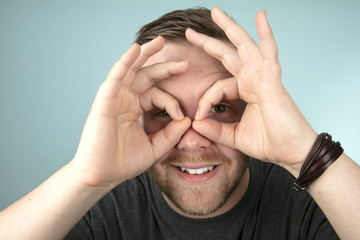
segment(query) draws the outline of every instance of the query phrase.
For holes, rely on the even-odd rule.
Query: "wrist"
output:
[[[96,194],[96,192],[102,193],[110,191],[124,180],[120,180],[120,177],[116,178],[117,182],[113,181],[114,180],[108,176],[111,174],[107,174],[101,171],[98,171],[98,168],[90,166],[84,163],[83,159],[79,159],[75,158],[67,164],[68,169],[74,180],[82,187],[84,191],[88,191]]]
[[[300,170],[299,176],[296,179],[293,186],[295,190],[302,190],[322,175],[328,168],[331,165],[338,159],[343,152],[343,148],[339,142],[332,141],[332,136],[326,133],[321,133],[317,138],[303,164]]]
[[[292,151],[292,155],[287,160],[280,164],[279,165],[286,169],[288,171],[296,178],[298,177],[302,166],[303,166],[305,160],[309,154],[318,136],[318,135],[315,131],[311,130],[309,133],[301,137],[301,141],[297,145],[297,149]]]

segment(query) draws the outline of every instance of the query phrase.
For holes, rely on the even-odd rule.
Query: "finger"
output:
[[[267,60],[275,62],[278,61],[278,51],[276,42],[274,38],[273,33],[268,22],[266,12],[262,10],[257,13],[255,21],[258,35],[259,37],[259,45],[264,59]]]
[[[207,53],[211,56],[221,61],[225,68],[234,76],[238,76],[242,66],[242,62],[236,49],[228,43],[208,36],[204,34],[199,33],[191,29],[187,29],[185,33],[187,40],[193,44],[203,49]]]
[[[259,11],[256,17],[256,26],[259,38],[259,45],[263,58],[263,70],[264,76],[267,76],[266,81],[272,80],[276,80],[277,82],[281,82],[281,67],[278,58],[278,51],[277,44],[274,38],[273,33],[269,25],[266,15],[266,11]]]
[[[135,71],[142,67],[149,58],[158,52],[163,48],[165,44],[165,39],[161,36],[159,36],[149,42],[146,43],[141,46],[141,52],[138,58],[134,64],[132,65],[132,69]]]
[[[106,97],[111,98],[116,97],[118,93],[123,81],[124,77],[128,74],[129,70],[132,65],[136,60],[138,57],[140,53],[140,46],[136,43],[132,45],[132,46],[126,53],[122,55],[120,59],[114,64],[112,68],[108,74],[106,79],[100,87],[98,93],[98,97]]]
[[[173,119],[179,121],[183,120],[184,116],[177,100],[169,94],[159,89],[159,88],[154,87],[152,88],[151,88],[139,97],[139,99],[140,105],[144,112],[147,112],[155,108],[166,110],[166,111],[170,116]]]
[[[215,120],[211,119],[206,119],[199,121],[197,120],[193,121],[192,126],[193,129],[205,137],[214,142],[227,146],[231,148],[236,148],[236,129],[238,125],[238,123],[227,123],[219,122]]]
[[[217,7],[214,7],[211,12],[212,17],[214,21],[226,34],[232,43],[237,47],[240,57],[244,63],[250,63],[262,56],[261,55],[257,45],[255,42],[247,32],[232,19]]]
[[[206,118],[212,106],[218,104],[221,100],[226,99],[231,100],[238,99],[239,97],[239,92],[237,84],[237,80],[233,77],[232,78],[224,79],[216,81],[202,96],[199,101],[198,106],[198,108],[195,117],[196,120],[201,120]]]
[[[158,52],[164,47],[165,41],[163,37],[159,36],[158,37],[149,42],[146,43],[141,46],[141,51],[138,57],[135,62],[131,65],[130,70],[124,78],[124,79],[122,84],[124,88],[130,87],[133,83],[135,79],[136,72],[140,69],[149,58]]]
[[[135,91],[139,94],[141,94],[151,87],[154,83],[154,82],[168,78],[174,75],[182,73],[187,71],[190,66],[190,62],[186,60],[187,61],[173,62],[168,62],[160,63],[145,67],[141,68],[137,73],[134,81],[131,87],[131,89]]]
[[[136,44],[133,44],[131,48],[126,52],[120,58],[113,66],[108,75],[106,80],[113,81],[121,81],[125,76],[129,70],[131,66],[135,63],[140,54],[140,50],[141,50],[139,45],[135,43]]]
[[[156,160],[160,158],[177,144],[180,140],[182,136],[185,132],[191,125],[191,120],[187,117],[186,117],[181,121],[171,121],[166,127],[161,130],[150,136],[149,135],[153,148],[153,152]]]

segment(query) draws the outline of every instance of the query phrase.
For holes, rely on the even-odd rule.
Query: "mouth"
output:
[[[177,167],[180,171],[188,174],[195,175],[201,175],[205,173],[207,173],[213,171],[216,167],[217,165],[213,166],[198,168],[195,169],[193,168]]]
[[[202,166],[176,166],[172,165],[176,171],[178,177],[182,180],[188,183],[193,184],[202,184],[207,182],[214,178],[217,172],[219,171],[220,165]]]

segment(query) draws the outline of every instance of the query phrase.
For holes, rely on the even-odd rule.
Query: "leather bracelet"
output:
[[[298,191],[303,190],[310,184],[323,174],[328,167],[337,160],[344,151],[339,142],[333,142],[330,134],[326,133],[321,133],[317,138],[313,146],[303,164],[300,171],[299,177],[295,180],[293,184],[293,188]]]

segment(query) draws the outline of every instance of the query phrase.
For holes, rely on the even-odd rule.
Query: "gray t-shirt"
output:
[[[250,179],[249,186],[241,201],[229,211],[219,216],[205,219],[194,219],[182,216],[173,210],[165,201],[158,187],[152,182],[147,173],[142,174],[121,184],[109,193],[92,208],[75,227],[65,239],[127,239],[131,240],[144,239],[194,239],[198,240],[223,239],[287,239],[305,240],[314,239],[339,239],[335,232],[321,210],[306,191],[297,192],[291,188],[292,176],[285,170],[273,164],[252,160],[250,166]]]

